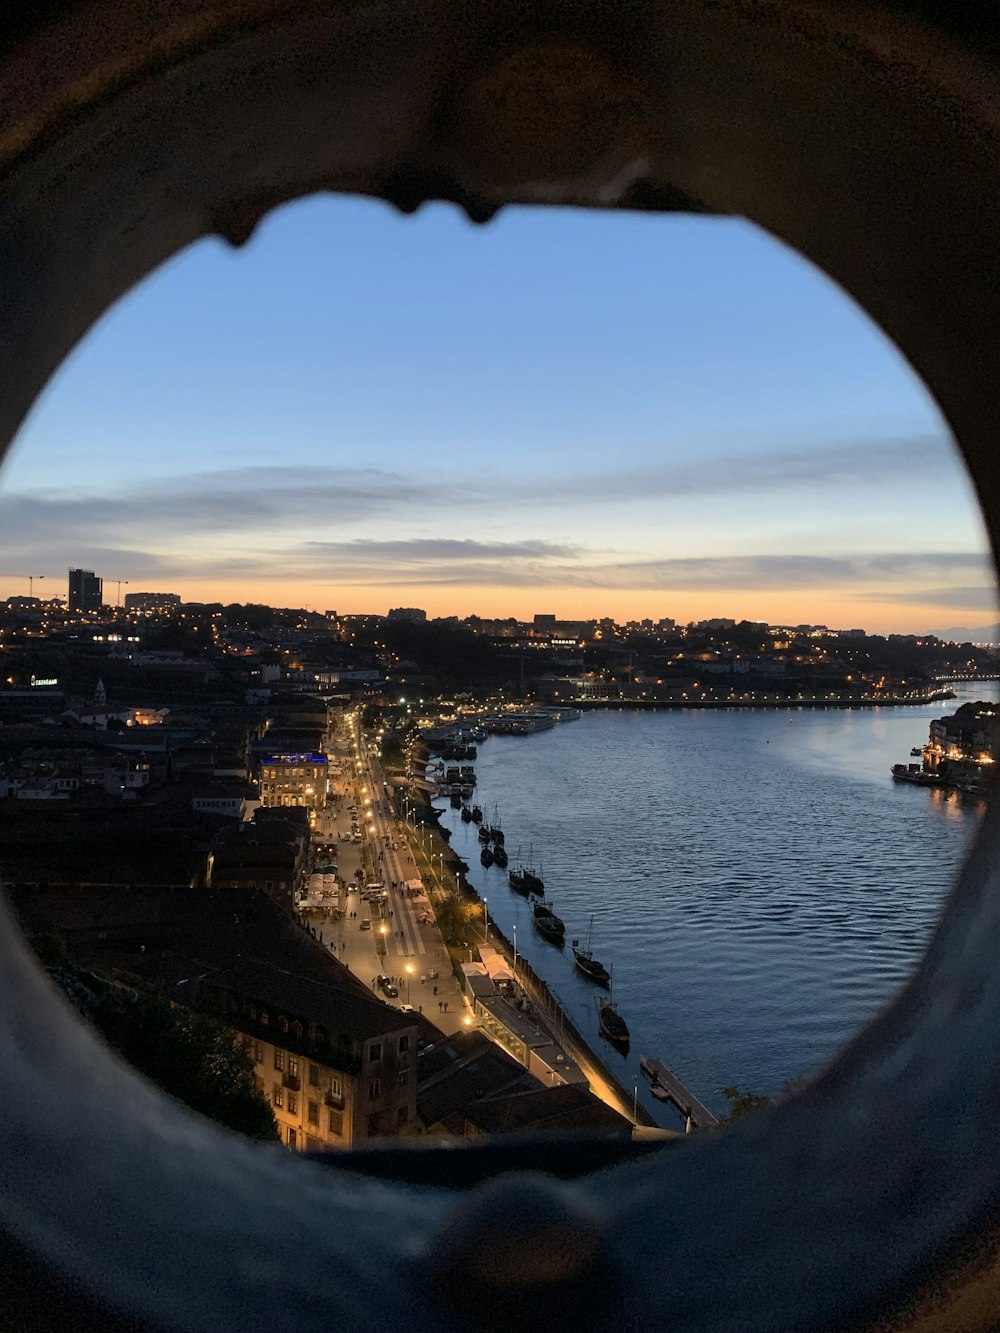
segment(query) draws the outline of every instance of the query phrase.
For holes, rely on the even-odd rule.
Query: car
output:
[[[427,969],[426,975],[428,979],[434,980],[438,979],[439,975],[438,969],[433,968]]]
[[[378,986],[388,998],[397,998],[399,993],[398,989],[387,975],[383,974],[378,977]]]
[[[362,919],[359,924],[359,929],[363,931],[371,931],[371,923],[370,919]]]
[[[362,836],[360,832],[356,832],[351,835],[351,841],[354,843],[360,843],[362,840]]]
[[[399,1006],[400,1013],[415,1013],[416,1011],[414,1006],[408,1003],[404,1003]]]

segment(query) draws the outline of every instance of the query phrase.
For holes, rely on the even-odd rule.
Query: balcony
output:
[[[283,1086],[290,1091],[297,1092],[300,1090],[300,1077],[287,1073],[283,1077],[282,1082]]]
[[[343,1092],[336,1093],[331,1090],[327,1090],[324,1097],[324,1102],[326,1106],[334,1109],[342,1109],[344,1101]]]

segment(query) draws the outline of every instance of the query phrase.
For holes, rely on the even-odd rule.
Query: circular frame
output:
[[[722,212],[750,218],[818,264],[867,310],[923,377],[952,428],[982,505],[994,554],[1000,527],[995,405],[1000,326],[998,66],[966,17],[944,32],[916,4],[823,4],[789,0],[543,0],[531,7],[514,0],[180,0],[161,6],[95,1],[49,5],[8,32],[0,78],[0,291],[0,441],[8,443],[50,374],[106,308],[176,250],[211,232],[239,244],[274,204],[318,189],[371,194],[410,210],[427,198],[450,199],[480,221],[508,202]],[[387,1183],[243,1142],[171,1105],[115,1060],[52,994],[8,922],[0,950],[3,1187],[0,1208],[9,1311],[48,1309],[51,1328],[90,1322],[167,1329],[272,1327],[431,1330],[453,1321],[494,1326],[489,1310],[462,1316],[455,1294],[476,1255],[508,1253],[498,1218],[525,1208],[544,1243],[574,1242],[544,1320],[556,1329],[587,1319],[591,1327],[769,1331],[859,1327],[908,1310],[916,1327],[987,1328],[998,1300],[1000,974],[995,966],[1000,826],[995,801],[925,959],[903,993],[801,1096],[759,1121],[561,1186],[495,1158],[498,1181],[472,1189]],[[529,1317],[537,1293],[499,1260],[494,1293],[505,1318]]]

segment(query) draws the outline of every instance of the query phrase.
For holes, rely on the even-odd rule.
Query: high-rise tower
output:
[[[91,571],[80,569],[70,569],[68,577],[68,610],[84,613],[98,611],[102,605],[102,580]]]

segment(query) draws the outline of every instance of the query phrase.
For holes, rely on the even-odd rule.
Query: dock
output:
[[[671,1102],[690,1122],[690,1126],[696,1129],[713,1128],[718,1125],[718,1120],[680,1081],[663,1063],[657,1060],[645,1057],[642,1062],[644,1068],[652,1073],[656,1082],[667,1091]]]

